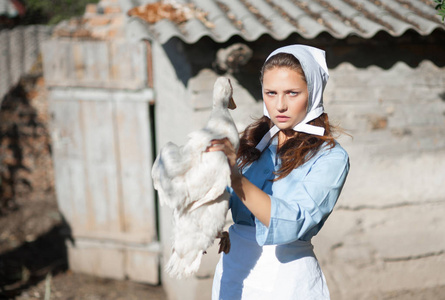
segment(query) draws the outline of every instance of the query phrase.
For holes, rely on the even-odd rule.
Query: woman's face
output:
[[[305,118],[308,102],[308,94],[307,85],[302,75],[298,72],[286,67],[277,67],[272,69],[265,71],[263,75],[263,98],[268,112],[273,123],[281,130],[291,129]]]

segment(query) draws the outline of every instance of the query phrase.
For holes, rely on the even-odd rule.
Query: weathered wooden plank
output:
[[[87,166],[85,179],[86,181],[86,195],[88,204],[89,222],[88,226],[91,231],[97,230],[115,232],[119,232],[123,230],[122,226],[121,209],[119,200],[120,196],[120,183],[118,178],[117,159],[115,148],[116,143],[113,122],[113,103],[109,102],[81,101],[81,106],[82,130],[85,146],[85,165]]]
[[[68,102],[56,101],[50,97],[49,108],[52,116],[51,125],[51,131],[53,146],[53,157],[56,181],[55,184],[59,207],[61,211],[72,227],[74,227],[79,230],[87,230],[87,207],[85,189],[85,175],[84,146],[81,124],[81,120],[80,103],[72,101]]]
[[[146,47],[143,42],[135,43],[127,43],[116,42],[112,43],[109,43],[110,51],[110,77],[112,82],[119,83],[125,83],[126,87],[136,89],[147,87]]]
[[[109,78],[108,73],[109,75],[109,56],[107,43],[103,42],[98,42],[87,41],[80,43],[72,44],[74,56],[74,63],[76,67],[76,78],[70,78],[71,80],[86,81],[92,86],[100,86],[102,82],[106,82]]]
[[[123,102],[154,102],[154,93],[152,89],[146,89],[134,91],[126,90],[112,90],[108,89],[88,88],[74,88],[72,89],[58,88],[51,89],[51,94],[60,99],[64,101],[77,101],[81,99],[84,101],[100,101]]]
[[[99,229],[91,230],[90,228],[86,229],[84,228],[80,228],[80,225],[72,228],[73,235],[77,238],[81,238],[92,239],[102,241],[107,241],[119,243],[127,243],[132,244],[137,243],[148,244],[153,241],[153,237],[148,235],[146,232],[140,232],[136,233],[120,231],[98,230]]]
[[[62,207],[66,206],[67,217],[71,222],[73,232],[76,237],[81,237],[126,242],[149,243],[156,239],[156,213],[150,174],[152,158],[151,141],[151,132],[149,127],[148,102],[138,99],[147,97],[147,93],[127,94],[87,90],[83,93],[54,89],[51,92],[51,111],[54,116],[53,126],[55,146],[54,157],[57,173],[56,183],[59,188],[58,197]],[[104,173],[111,177],[105,180],[116,184],[106,187],[98,181],[100,176],[104,180]],[[104,224],[108,222],[113,222],[112,227]],[[98,217],[103,225],[98,225]]]
[[[151,134],[149,115],[149,101],[153,99],[153,91],[147,88],[147,72],[145,43],[136,44],[107,42],[59,41],[44,42],[43,48],[45,53],[43,61],[46,82],[51,88],[53,123],[57,146],[54,152],[58,201],[72,229],[75,244],[68,244],[70,268],[74,271],[120,279],[127,278],[153,284],[159,284],[159,243],[157,239],[155,202],[150,173],[152,161]]]
[[[43,43],[44,54],[43,63],[46,80],[46,85],[51,86],[80,87],[92,87],[116,89],[142,89],[147,87],[147,82],[146,45],[142,42],[133,43],[126,41],[82,41],[50,40]]]
[[[152,240],[156,238],[156,214],[154,202],[154,192],[152,186],[150,173],[152,161],[151,142],[151,135],[148,111],[149,109],[147,102],[116,102],[116,114],[115,123],[118,139],[118,145],[120,172],[122,187],[122,200],[125,223],[125,232],[133,234],[144,234]]]

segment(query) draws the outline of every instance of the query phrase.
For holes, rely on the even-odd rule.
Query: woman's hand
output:
[[[211,141],[210,146],[207,147],[206,152],[220,151],[224,152],[228,159],[228,162],[231,168],[231,175],[232,187],[234,191],[247,207],[265,226],[269,226],[271,211],[271,201],[269,196],[264,192],[253,184],[239,172],[237,162],[237,154],[231,142],[226,138],[222,139],[216,139]]]
[[[230,141],[229,142],[228,138],[223,138],[225,139],[217,139],[213,140],[210,142],[210,146],[207,147],[206,152],[221,151],[223,151],[226,156],[227,156],[229,164],[232,168],[236,163],[236,153],[234,148]]]
[[[211,141],[210,146],[207,147],[206,152],[221,151],[227,156],[229,165],[231,167],[231,171],[232,183],[234,180],[238,180],[240,179],[242,175],[240,173],[238,169],[237,162],[237,154],[235,149],[232,144],[227,137],[222,139],[216,139]]]

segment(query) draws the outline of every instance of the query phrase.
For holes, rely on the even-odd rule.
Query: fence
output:
[[[39,58],[40,54],[40,47],[42,42],[50,38],[53,27],[41,25],[33,25],[31,26],[21,26],[13,29],[0,31],[0,105],[3,99],[3,98],[13,86],[17,84],[21,76],[31,71],[36,62]]]

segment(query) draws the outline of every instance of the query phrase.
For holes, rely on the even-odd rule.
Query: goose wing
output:
[[[161,204],[174,208],[182,205],[186,202],[187,194],[187,188],[184,177],[190,164],[189,160],[182,152],[182,148],[171,142],[168,142],[161,150],[152,167],[152,175],[154,188],[159,191],[158,192]]]
[[[220,136],[215,136],[215,133],[204,129],[191,133],[189,136],[190,145],[196,146],[194,158],[186,175],[187,190],[189,191],[189,196],[190,204],[193,204],[192,209],[196,208],[212,201],[219,197],[231,183],[230,176],[230,168],[226,157],[224,153],[220,151],[214,152],[204,152],[212,139],[223,138]]]

